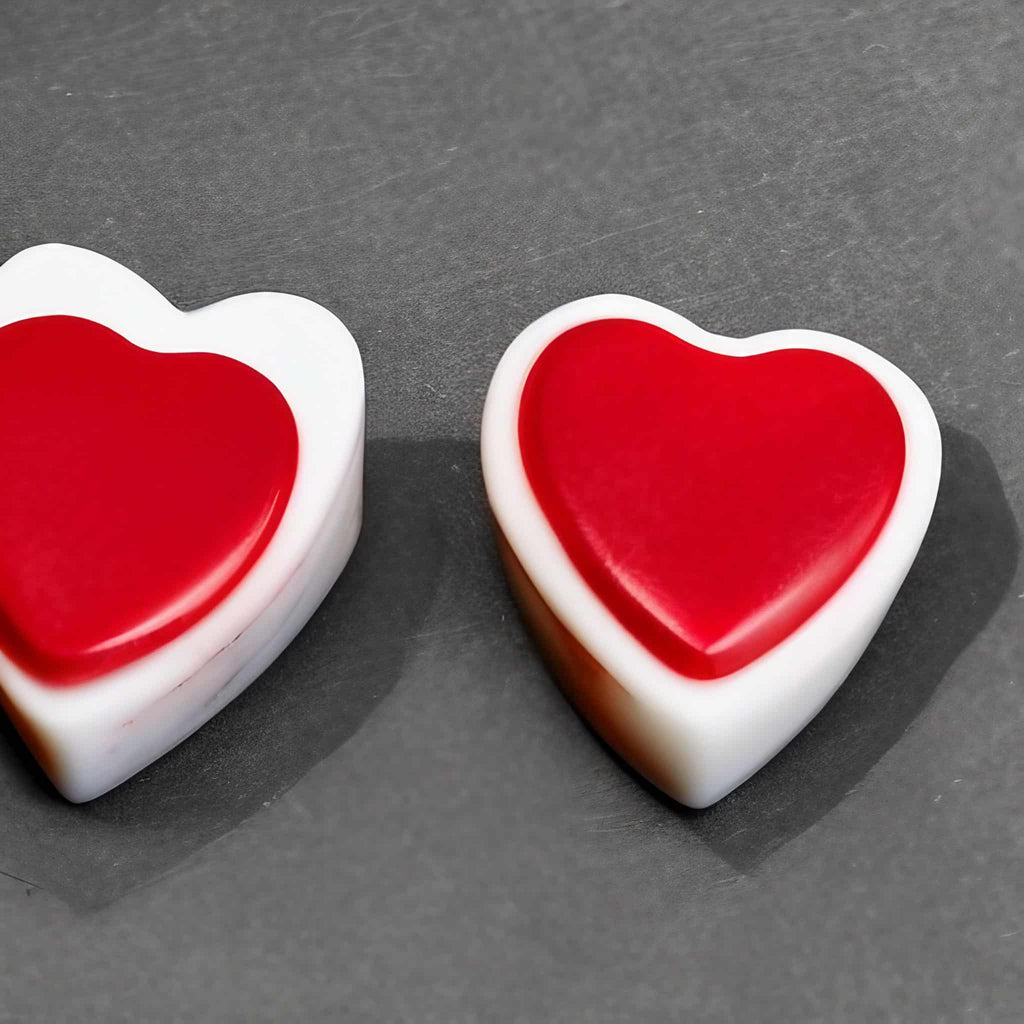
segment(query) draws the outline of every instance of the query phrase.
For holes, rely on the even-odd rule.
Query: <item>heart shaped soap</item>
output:
[[[850,341],[812,332],[780,332],[741,342],[714,337],[666,310],[628,297],[604,296],[563,307],[529,327],[510,348],[494,376],[484,417],[483,448],[485,479],[511,579],[571,698],[611,744],[670,794],[696,806],[714,801],[757,769],[815,714],[862,652],[909,567],[929,520],[938,478],[940,448],[934,418],[920,391],[892,365]]]
[[[289,295],[243,295],[188,314],[178,311],[134,274],[99,255],[59,244],[27,249],[0,268],[0,517],[0,701],[58,789],[74,801],[90,799],[129,777],[199,727],[255,678],[299,630],[344,567],[360,528],[364,384],[358,350],[342,323],[320,306]]]

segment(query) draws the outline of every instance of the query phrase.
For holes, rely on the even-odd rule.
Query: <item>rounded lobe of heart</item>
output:
[[[542,511],[585,582],[626,629],[665,665],[690,678],[715,679],[744,667],[784,639],[838,590],[874,543],[896,500],[905,464],[905,435],[899,414],[886,390],[862,367],[833,353],[795,348],[742,357],[709,352],[649,323],[609,318],[573,327],[549,343],[531,367],[520,400],[518,431],[524,471]]]
[[[298,464],[298,433],[290,407],[276,387],[256,370],[234,359],[210,353],[157,353],[138,347],[103,325],[71,316],[43,316],[0,327],[0,643],[5,655],[40,681],[57,686],[78,684],[123,666],[167,643],[212,610],[249,571],[276,531],[291,493]]]

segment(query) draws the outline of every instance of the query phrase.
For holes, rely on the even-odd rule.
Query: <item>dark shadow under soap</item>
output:
[[[442,522],[450,501],[457,463],[466,463],[466,445],[443,441],[371,441],[366,450],[364,522],[360,539],[342,576],[302,632],[263,675],[197,733],[129,781],[99,799],[83,805],[70,805],[53,790],[6,719],[0,715],[0,871],[55,893],[73,905],[85,908],[108,902],[170,870],[196,850],[229,831],[283,793],[354,734],[401,677],[412,644],[431,605],[447,554],[448,534]]]

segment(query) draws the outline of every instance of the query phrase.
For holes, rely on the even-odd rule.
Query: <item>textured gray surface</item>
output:
[[[1016,522],[1024,510],[1024,6],[1009,2],[585,2],[169,3],[6,0],[0,13],[0,257],[49,239],[89,246],[122,260],[186,308],[260,287],[296,291],[338,312],[361,344],[369,384],[368,527],[349,572],[308,629],[260,682],[189,743],[104,800],[74,809],[50,794],[6,729],[0,739],[0,1021],[352,1020],[469,1021],[1020,1021],[1024,1004],[1024,603]],[[482,398],[498,354],[522,326],[558,302],[609,289],[641,294],[729,335],[802,325],[849,335],[890,356],[921,383],[943,425],[948,460],[935,521],[915,570],[863,662],[821,717],[767,769],[716,808],[696,814],[667,805],[618,764],[575,717],[552,686],[507,597],[488,532],[475,448]]]

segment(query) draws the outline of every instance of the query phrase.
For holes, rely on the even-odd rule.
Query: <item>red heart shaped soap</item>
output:
[[[655,325],[635,320],[605,319],[579,325],[554,338],[531,368],[520,403],[519,435],[523,464],[537,500],[577,569],[622,624],[666,664],[687,676],[704,679],[732,673],[778,643],[838,589],[872,544],[895,501],[904,467],[904,432],[897,410],[883,387],[860,366],[829,352],[793,348],[740,359],[700,348]]]
[[[19,665],[47,684],[73,684],[118,668],[168,642],[198,620],[242,578],[266,546],[281,519],[295,479],[299,443],[293,413],[276,387],[257,371],[236,360],[212,353],[158,353],[137,347],[107,327],[79,317],[43,315],[0,327],[0,539],[0,648]]]
[[[741,340],[713,335],[665,308],[625,295],[602,295],[560,306],[525,328],[504,354],[491,382],[483,417],[481,449],[486,489],[498,529],[499,548],[514,592],[569,698],[609,744],[660,788],[690,806],[706,806],[725,795],[766,762],[813,717],[856,663],[896,594],[927,529],[939,480],[941,445],[933,413],[917,386],[890,362],[847,339],[812,331],[781,331]]]

